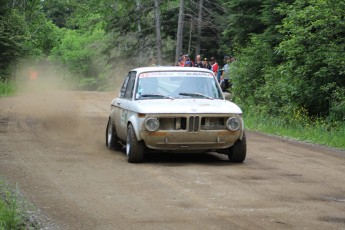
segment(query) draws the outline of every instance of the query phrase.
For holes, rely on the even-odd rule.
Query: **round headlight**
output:
[[[226,125],[227,123],[227,128],[232,131],[235,131],[239,129],[240,127],[240,120],[236,117],[232,117],[228,119]]]
[[[148,118],[146,119],[144,124],[147,131],[152,131],[150,132],[157,131],[159,127],[159,120],[156,118]]]

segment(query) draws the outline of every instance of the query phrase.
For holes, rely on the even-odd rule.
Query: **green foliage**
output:
[[[341,149],[345,149],[345,141],[344,137],[345,129],[345,122],[334,121],[330,122],[321,118],[310,118],[308,112],[303,108],[293,110],[291,116],[279,117],[269,116],[265,113],[261,113],[249,107],[245,109],[245,118],[247,130],[258,131],[283,137],[296,140],[333,147]]]
[[[16,65],[20,59],[24,59],[28,57],[35,59],[44,54],[49,53],[52,47],[55,46],[57,39],[57,30],[56,26],[46,19],[42,11],[41,1],[37,0],[32,1],[8,1],[4,4],[5,8],[1,8],[0,21],[0,49],[2,52],[0,56],[0,76],[3,80],[14,76]]]
[[[263,0],[261,20],[266,27],[262,32],[250,35],[250,40],[245,47],[239,49],[238,62],[232,67],[233,89],[234,99],[246,107],[253,107],[257,110],[270,115],[282,117],[291,116],[294,110],[300,108],[306,108],[309,117],[326,117],[331,121],[343,121],[345,116],[344,98],[345,78],[345,40],[344,36],[345,26],[344,18],[345,12],[345,3],[340,1],[311,0],[307,1],[297,0],[290,4],[287,0],[279,5],[277,1]]]
[[[345,38],[344,34],[345,28],[345,23],[344,19],[345,11],[345,3],[342,1],[335,1],[313,0],[305,1],[297,0],[291,5],[282,5],[278,10],[283,14],[287,14],[282,24],[279,28],[281,33],[285,35],[284,39],[277,48],[277,52],[281,54],[286,60],[278,68],[284,78],[292,84],[290,94],[292,99],[300,106],[305,106],[311,115],[328,116],[331,112],[336,113],[335,118],[341,116],[345,112],[344,101],[344,93],[341,89],[345,86]]]
[[[6,194],[7,200],[3,201],[4,200],[0,200],[0,229],[18,229],[18,227],[20,223],[19,215],[17,212],[17,208],[16,199],[9,193]]]
[[[93,82],[87,85],[87,81],[84,81],[81,86],[87,86],[86,88],[95,90],[97,88],[94,83],[99,76],[101,69],[96,64],[103,46],[104,32],[101,28],[94,28],[93,30],[84,32],[79,30],[64,30],[64,35],[61,40],[59,44],[52,49],[51,59],[61,61],[64,66],[67,66],[70,71],[78,78],[82,79],[85,77],[90,77],[95,78]]]
[[[54,24],[60,28],[62,28],[66,27],[66,23],[68,19],[72,14],[77,6],[76,2],[75,1],[57,0],[44,0],[43,2],[42,0],[43,8],[44,12],[47,18],[53,22]]]
[[[266,101],[263,100],[266,95],[262,93],[261,88],[265,86],[266,80],[264,76],[265,68],[267,68],[271,65],[272,55],[269,43],[263,43],[259,36],[253,36],[250,47],[249,45],[246,49],[243,49],[241,54],[237,56],[237,61],[230,66],[230,72],[231,80],[233,84],[231,91],[234,99],[239,101],[243,104],[247,106],[252,105],[256,105],[265,106]]]
[[[223,37],[227,42],[231,41],[233,49],[238,49],[245,46],[250,40],[250,34],[263,32],[264,26],[260,19],[260,12],[262,5],[263,0],[247,1],[249,0],[240,0],[238,1],[228,1],[225,5],[227,9],[227,15],[226,20],[228,24],[227,28],[223,31]]]
[[[31,218],[33,214],[33,207],[28,203],[24,199],[17,188],[13,189],[0,177],[0,230],[14,229],[18,230],[25,229],[41,229],[37,221]]]
[[[7,78],[10,74],[10,64],[18,59],[21,55],[25,53],[25,49],[24,42],[28,32],[25,26],[25,21],[23,17],[18,10],[14,9],[13,10],[9,10],[0,15],[0,48],[1,52],[0,59],[0,78]]]

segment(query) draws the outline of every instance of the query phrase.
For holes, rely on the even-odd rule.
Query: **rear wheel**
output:
[[[132,124],[129,124],[127,130],[126,152],[128,162],[133,163],[139,163],[143,161],[144,155],[144,144],[141,142],[137,141],[137,139]]]
[[[119,139],[118,139],[115,126],[110,118],[109,118],[106,130],[106,146],[110,149],[120,150],[122,148],[122,144],[119,143]]]
[[[237,140],[235,144],[229,149],[228,157],[231,162],[237,163],[241,163],[245,160],[246,156],[246,136],[244,132],[242,140]]]

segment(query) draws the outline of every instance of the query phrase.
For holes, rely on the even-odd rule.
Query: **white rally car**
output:
[[[230,162],[244,162],[246,155],[246,139],[241,109],[232,102],[225,100],[219,85],[213,73],[207,69],[192,67],[144,67],[131,70],[125,78],[119,96],[111,101],[111,109],[106,130],[106,144],[109,149],[121,149],[125,145],[128,162],[135,163],[144,161],[144,153],[154,149],[162,153],[167,152],[182,152],[186,153],[193,152],[199,153],[206,152],[215,152],[228,155]]]

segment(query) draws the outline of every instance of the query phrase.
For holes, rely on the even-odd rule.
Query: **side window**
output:
[[[124,98],[129,99],[129,100],[132,99],[134,86],[136,77],[136,72],[132,72],[129,74],[129,78]]]
[[[122,86],[120,93],[120,98],[124,98],[125,97],[125,93],[129,80],[130,74],[128,74],[125,79]]]

